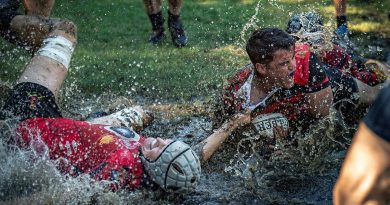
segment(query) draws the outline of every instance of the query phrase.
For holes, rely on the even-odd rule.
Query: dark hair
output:
[[[272,61],[274,52],[280,49],[288,49],[295,44],[295,39],[290,35],[284,31],[280,29],[276,28],[263,28],[257,30],[253,32],[247,43],[246,48],[249,57],[253,64],[257,63],[266,64]]]

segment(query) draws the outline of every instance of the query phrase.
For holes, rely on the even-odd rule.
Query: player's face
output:
[[[269,83],[270,83],[275,87],[283,88],[287,88],[287,89],[292,87],[294,83],[293,79],[294,73],[296,67],[295,54],[294,47],[292,46],[288,49],[281,49],[274,52],[273,57],[273,61],[267,64],[267,73],[266,77],[267,77]]]
[[[143,144],[142,148],[142,152],[145,157],[146,158],[152,161],[156,160],[160,155],[165,148],[173,141],[172,139],[168,139],[156,138],[148,137],[150,138],[146,138]]]

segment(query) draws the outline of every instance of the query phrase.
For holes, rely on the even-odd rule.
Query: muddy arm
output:
[[[245,112],[247,113],[242,114],[240,113],[235,115],[224,123],[221,127],[217,129],[214,133],[209,136],[204,140],[198,144],[193,147],[193,148],[198,155],[202,162],[207,162],[214,153],[222,144],[227,138],[230,134],[238,128],[247,124],[250,123],[251,118],[250,115],[250,111]]]
[[[313,116],[319,118],[327,116],[329,114],[329,110],[332,104],[333,100],[333,96],[332,91],[330,85],[329,87],[314,93],[310,93],[306,95],[305,99],[307,103],[309,113]]]
[[[151,123],[154,119],[154,115],[150,111],[146,110],[139,106],[134,106],[132,107],[126,108],[119,111],[106,116],[101,117],[92,119],[89,120],[90,123],[95,124],[102,124],[116,126],[123,126],[129,128],[131,128],[138,132],[142,130],[146,127],[151,124]]]

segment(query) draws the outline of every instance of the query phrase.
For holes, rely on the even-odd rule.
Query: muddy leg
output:
[[[55,3],[55,0],[24,0],[23,3],[25,10],[26,14],[29,15],[35,15],[46,16],[46,17],[50,16],[50,14]]]

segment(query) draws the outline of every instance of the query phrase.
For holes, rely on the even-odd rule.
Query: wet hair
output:
[[[276,28],[262,28],[254,31],[247,42],[246,46],[246,50],[250,59],[253,64],[259,63],[266,64],[272,61],[274,52],[280,49],[289,49],[290,47],[295,45],[295,39],[290,35],[284,31],[280,29]]]

